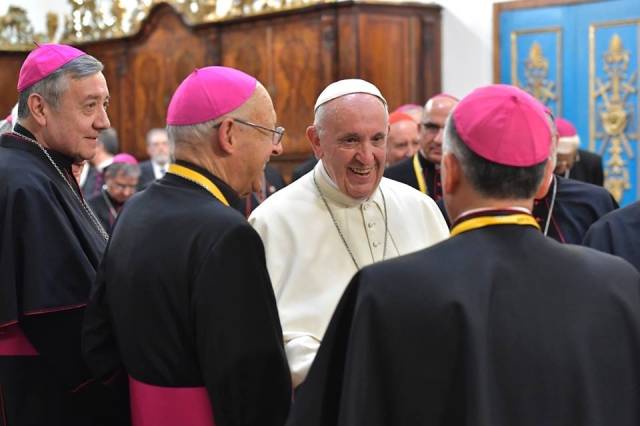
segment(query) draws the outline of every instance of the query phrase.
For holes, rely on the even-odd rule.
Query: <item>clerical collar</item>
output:
[[[74,162],[73,158],[58,152],[50,148],[46,148],[47,151],[54,160],[58,165],[60,167],[71,173],[71,167]],[[36,141],[35,137],[29,130],[22,126],[18,123],[16,123],[13,130],[14,133],[33,140]],[[31,145],[31,143],[28,144]]]
[[[515,207],[497,209],[489,208],[480,208],[466,211],[459,216],[455,221],[452,227],[451,235],[453,236],[466,231],[494,225],[518,225],[531,226],[540,229],[539,225],[527,208]]]
[[[174,163],[193,170],[203,175],[212,181],[220,190],[230,205],[235,205],[235,203],[239,201],[239,197],[235,190],[222,180],[207,170],[190,162],[183,160],[176,160]]]
[[[354,207],[359,206],[368,201],[373,201],[382,209],[383,204],[380,192],[377,187],[372,197],[365,199],[355,199],[343,193],[333,181],[327,172],[321,159],[319,160],[314,168],[313,173],[316,178],[317,183],[321,190],[324,196],[333,202],[348,207]]]

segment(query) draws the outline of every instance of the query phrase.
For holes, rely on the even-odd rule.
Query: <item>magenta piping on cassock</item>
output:
[[[129,381],[132,418],[132,426],[174,426],[178,425],[201,426],[215,426],[211,405],[206,387],[166,387],[150,385],[139,381],[130,376]]]
[[[24,334],[19,325],[16,323],[5,327],[0,330],[0,356],[35,356],[40,355],[32,345]]]

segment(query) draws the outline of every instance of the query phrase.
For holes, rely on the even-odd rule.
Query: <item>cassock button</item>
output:
[[[374,222],[370,222],[366,225],[370,228],[372,228],[376,225],[375,224]]]
[[[381,243],[377,242],[374,241],[372,245],[373,245],[374,248],[377,248],[380,244]]]

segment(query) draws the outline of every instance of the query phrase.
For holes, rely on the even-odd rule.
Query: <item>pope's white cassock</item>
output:
[[[449,231],[440,211],[431,198],[406,185],[383,177],[378,188],[369,200],[355,200],[341,192],[328,175],[321,160],[315,169],[270,197],[253,212],[249,220],[264,241],[267,265],[277,301],[282,325],[286,352],[291,370],[293,385],[298,386],[305,378],[333,313],[345,288],[358,269],[371,263],[423,249],[448,237]]]

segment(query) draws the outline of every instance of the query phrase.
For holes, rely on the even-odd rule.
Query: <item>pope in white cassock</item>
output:
[[[360,79],[349,79],[332,83],[320,95],[316,103],[314,124],[307,128],[306,134],[319,161],[312,171],[270,197],[253,212],[249,220],[264,241],[268,269],[276,297],[283,330],[285,347],[292,375],[293,386],[297,386],[305,379],[335,308],[346,286],[354,274],[365,265],[423,249],[448,237],[448,228],[438,208],[432,199],[409,186],[383,177],[388,129],[388,112],[386,100],[373,84]]]

